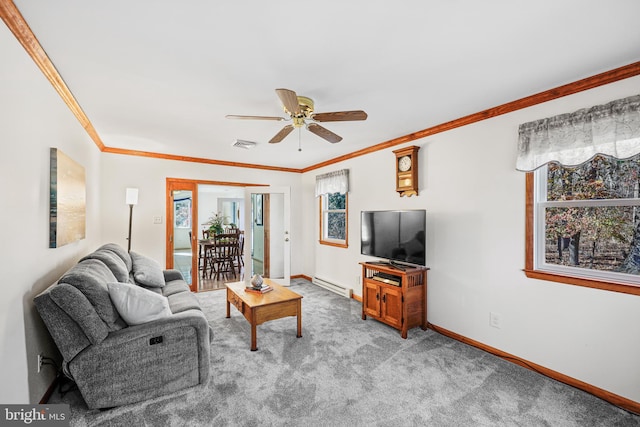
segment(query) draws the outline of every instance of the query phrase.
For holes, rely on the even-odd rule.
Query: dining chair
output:
[[[231,273],[235,279],[236,273],[235,264],[238,256],[239,246],[238,235],[235,233],[228,233],[226,234],[218,234],[213,237],[213,258],[215,278],[218,279],[222,273],[226,274]]]
[[[203,236],[203,240],[199,240],[199,252],[198,256],[199,262],[199,269],[202,278],[207,278],[207,272],[210,279],[215,271],[215,260],[214,245],[211,239],[211,234],[209,230],[202,230]]]

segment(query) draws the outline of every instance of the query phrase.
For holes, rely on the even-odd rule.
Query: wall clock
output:
[[[416,146],[411,146],[393,151],[396,157],[395,169],[396,191],[402,196],[407,196],[418,195],[418,151],[420,147]]]

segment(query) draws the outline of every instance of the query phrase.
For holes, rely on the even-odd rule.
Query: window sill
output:
[[[331,241],[319,240],[319,243],[323,245],[326,245],[336,247],[347,248],[348,246],[348,244],[344,242],[335,242]]]
[[[640,286],[616,282],[603,281],[559,274],[546,272],[545,271],[524,269],[525,274],[528,278],[537,279],[586,287],[635,295],[640,295]]]

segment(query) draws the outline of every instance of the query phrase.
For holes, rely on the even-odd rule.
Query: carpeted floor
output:
[[[303,338],[296,338],[295,317],[276,320],[257,327],[258,352],[249,351],[250,329],[245,319],[232,307],[231,319],[225,319],[225,291],[213,291],[196,294],[216,334],[212,346],[212,378],[207,386],[137,404],[101,411],[87,409],[76,390],[52,398],[50,403],[70,403],[72,426],[412,426],[640,426],[640,418],[595,397],[432,331],[410,330],[406,340],[401,339],[398,331],[372,320],[361,321],[361,303],[337,295],[302,280],[295,280],[291,289],[303,295]]]

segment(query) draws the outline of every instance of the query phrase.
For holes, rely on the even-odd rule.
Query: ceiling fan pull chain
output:
[[[301,128],[297,128],[299,129],[299,146],[298,151],[300,152],[302,151],[301,146]]]

